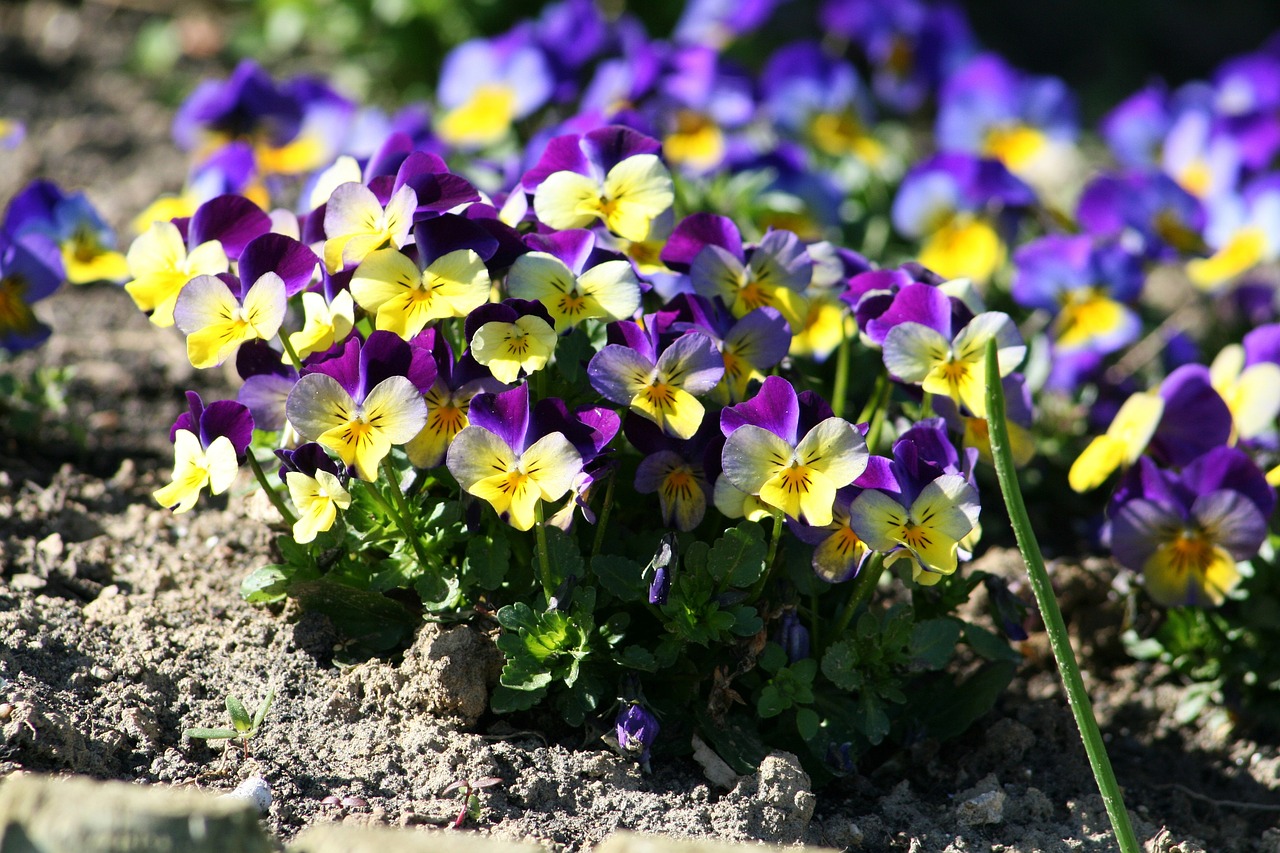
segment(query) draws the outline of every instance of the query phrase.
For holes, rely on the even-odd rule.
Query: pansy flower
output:
[[[1010,317],[1002,312],[982,312],[953,334],[951,302],[944,293],[932,288],[917,286],[909,291],[914,297],[909,306],[915,319],[903,321],[893,326],[885,336],[883,348],[884,362],[891,375],[908,384],[918,384],[928,393],[949,397],[978,417],[984,417],[986,412],[985,348],[988,340],[996,339],[1000,376],[1007,376],[1022,362],[1026,351],[1020,335]]]
[[[445,57],[440,76],[438,99],[442,110],[435,120],[435,129],[440,138],[451,145],[467,148],[483,147],[494,144],[507,135],[514,121],[525,117],[544,104],[552,94],[554,81],[542,50],[531,42],[529,30],[517,29],[495,39],[473,39],[452,49]]]
[[[292,534],[295,541],[301,544],[312,542],[320,532],[328,531],[335,523],[339,510],[345,510],[351,506],[351,497],[346,488],[347,479],[340,467],[318,443],[308,442],[292,450],[277,450],[276,455],[282,460],[278,475],[286,483],[292,501],[299,511],[299,518],[293,525]]]
[[[959,152],[945,152],[918,164],[905,176],[893,203],[891,217],[895,228],[906,237],[923,240],[918,259],[921,264],[946,279],[965,277],[984,283],[1003,264],[1007,249],[996,213],[1017,211],[1031,206],[1035,200],[1034,192],[999,161]]]
[[[1250,358],[1250,349],[1256,350],[1262,338],[1269,337],[1273,342],[1280,338],[1280,324],[1272,324],[1249,332],[1243,344],[1230,344],[1222,348],[1211,364],[1209,369],[1210,381],[1231,412],[1234,423],[1232,440],[1251,441],[1274,427],[1276,418],[1280,411],[1280,364],[1272,360]]]
[[[469,313],[465,323],[465,332],[469,345],[468,351],[478,363],[487,367],[496,379],[506,385],[514,384],[522,371],[526,377],[544,368],[553,355],[558,339],[546,308],[539,302],[508,298],[502,302],[484,305]]]
[[[621,428],[621,418],[612,408],[585,404],[571,410],[560,398],[545,398],[537,403],[533,410],[533,429],[536,434],[562,433],[578,452],[583,468],[574,478],[569,491],[571,499],[546,522],[568,531],[576,508],[589,523],[596,524],[596,516],[589,503],[596,483],[616,468],[616,463],[607,452],[607,447]]]
[[[519,299],[535,300],[544,305],[553,321],[557,333],[562,333],[588,319],[611,321],[630,319],[640,307],[641,287],[630,262],[614,256],[610,259],[596,247],[595,233],[584,230],[569,230],[547,235],[532,235],[526,239],[533,250],[517,258],[508,273],[506,284],[508,295]]]
[[[444,336],[435,329],[427,329],[409,342],[412,346],[429,350],[437,367],[437,376],[433,384],[424,394],[427,410],[426,422],[419,434],[404,446],[411,464],[419,468],[434,468],[444,462],[447,449],[454,437],[469,424],[468,413],[470,400],[479,392],[498,393],[506,388],[492,374],[477,362],[471,353],[466,353],[455,363],[451,348]]]
[[[1175,260],[1181,255],[1198,252],[1203,244],[1202,234],[1205,224],[1205,212],[1202,203],[1161,171],[1145,170],[1122,175],[1100,175],[1086,186],[1077,204],[1076,217],[1081,229],[1096,237],[1117,242],[1155,260]]]
[[[285,411],[287,399],[299,377],[299,371],[286,360],[283,354],[262,340],[250,340],[240,347],[236,355],[235,368],[243,383],[237,393],[236,400],[248,408],[254,419],[255,429],[271,432],[285,430],[279,441],[282,446],[292,446],[298,441],[287,421]]]
[[[229,257],[237,257],[251,240],[270,231],[271,223],[269,216],[253,203],[239,196],[222,195],[201,205],[189,222],[181,220],[186,232],[173,222],[157,222],[132,242],[126,257],[132,278],[124,287],[141,311],[149,312],[152,324],[163,327],[174,325],[173,312],[179,293],[188,281],[200,275],[218,275],[229,271]]]
[[[1046,173],[1072,148],[1077,129],[1074,98],[1066,85],[1059,78],[1021,74],[995,54],[982,54],[973,58],[947,79],[940,92],[936,133],[939,149],[964,151],[999,160],[1013,173],[1027,180],[1057,177]]]
[[[770,58],[761,75],[765,105],[780,126],[812,142],[817,149],[830,157],[841,158],[855,157],[872,168],[885,159],[886,149],[871,133],[871,113],[869,99],[854,67],[846,61],[828,57],[817,42],[803,42],[782,47]]]
[[[16,238],[32,232],[43,234],[58,244],[61,249],[66,278],[71,284],[84,284],[97,281],[122,282],[128,275],[128,265],[123,254],[115,250],[115,236],[83,193],[66,194],[52,182],[37,179],[10,200],[4,222],[3,229]]]
[[[977,491],[959,464],[960,460],[938,421],[919,425],[895,443],[890,467],[895,483],[890,487],[885,484],[862,491],[850,506],[851,528],[868,547],[888,555],[888,562],[909,558],[912,565],[913,580],[929,586],[956,570],[962,542],[978,524],[979,504]]]
[[[427,419],[423,393],[435,381],[436,367],[426,350],[415,350],[393,333],[374,331],[364,343],[354,337],[349,339],[341,355],[307,368],[287,399],[286,412],[288,420],[304,440],[315,441],[335,452],[346,466],[354,468],[362,480],[377,480],[378,466],[394,445],[404,445],[418,434]]]
[[[251,441],[254,427],[253,419],[246,407],[234,401],[217,401],[206,407],[196,392],[187,392],[189,410],[180,415],[171,428],[170,437],[175,446],[175,460],[171,483],[154,492],[153,496],[158,503],[171,509],[175,514],[186,512],[193,508],[202,490],[206,487],[216,496],[227,490],[235,479],[239,464]]]
[[[1141,320],[1130,306],[1140,294],[1144,279],[1141,260],[1117,245],[1097,244],[1090,237],[1050,235],[1023,245],[1014,254],[1015,272],[1011,287],[1012,296],[1020,305],[1045,311],[1052,317],[1050,333],[1057,347],[1068,350],[1089,349],[1104,354],[1115,352],[1136,340],[1141,330]]]
[[[807,308],[801,329],[792,337],[789,353],[797,357],[811,357],[821,364],[845,341],[856,336],[858,329],[846,297],[851,278],[871,269],[871,263],[860,254],[824,241],[809,244],[806,251],[813,261],[812,277],[804,293]]]
[[[303,359],[314,353],[326,351],[346,340],[355,327],[355,304],[349,290],[343,289],[338,291],[330,302],[322,292],[310,291],[300,294],[304,318],[303,329],[289,334],[289,343],[299,357]]]
[[[536,166],[524,175],[522,186],[534,194],[534,208],[539,220],[548,226],[560,230],[587,227],[600,220],[613,233],[627,240],[640,241],[647,237],[652,222],[673,204],[674,192],[670,174],[657,155],[660,146],[656,140],[624,127],[605,127],[580,136],[569,135],[552,138]]]
[[[837,490],[830,523],[824,526],[817,526],[795,523],[791,527],[799,540],[815,546],[811,563],[816,575],[829,583],[841,583],[854,577],[873,552],[852,527],[851,504],[865,488],[881,488],[894,491],[897,483],[890,468],[890,460],[877,456],[869,456],[867,468],[850,485]]]
[[[717,461],[723,444],[722,435],[715,421],[706,420],[691,438],[684,440],[672,438],[650,421],[629,412],[623,427],[628,441],[645,456],[635,470],[635,489],[640,494],[658,494],[662,524],[685,532],[693,529],[703,520],[712,492],[705,459],[708,452],[713,453]]]
[[[738,227],[727,217],[709,213],[699,213],[687,217],[676,228],[662,253],[662,260],[673,269],[688,269],[694,291],[708,299],[721,298],[736,318],[762,306],[775,308],[786,318],[793,334],[803,329],[807,308],[802,292],[812,279],[812,261],[797,235],[787,231],[771,230],[755,246],[744,246]]]
[[[325,205],[323,221],[326,238],[323,253],[326,269],[332,274],[358,265],[376,250],[387,246],[397,250],[408,241],[413,224],[414,212],[418,205],[415,191],[406,183],[382,199],[371,187],[358,182],[348,182],[336,188]]]
[[[696,397],[708,393],[717,385],[724,373],[723,359],[710,338],[695,331],[685,332],[659,353],[660,328],[658,316],[648,315],[639,323],[628,321],[610,325],[610,337],[623,342],[608,344],[590,360],[587,373],[592,387],[608,400],[627,407],[679,438],[691,438],[701,424],[705,409]]]
[[[1177,466],[1186,465],[1207,451],[1227,443],[1233,428],[1232,412],[1213,386],[1209,370],[1199,364],[1188,364],[1174,370],[1155,391],[1135,393],[1125,401],[1102,436],[1096,436],[1071,466],[1068,477],[1072,490],[1083,493],[1099,486],[1117,469],[1131,465],[1149,448],[1158,461]]]
[[[448,450],[446,465],[464,491],[490,503],[498,515],[518,530],[530,530],[536,521],[539,501],[557,501],[570,490],[575,478],[582,471],[582,459],[572,443],[560,431],[537,436],[530,414],[528,383],[501,394],[479,394],[471,400],[469,425],[458,433]]]
[[[868,456],[865,442],[856,427],[841,418],[825,417],[800,435],[801,411],[796,391],[784,378],[768,376],[755,398],[721,411],[721,428],[727,437],[722,454],[723,476],[735,487],[792,518],[818,527],[830,524],[837,490],[848,485],[867,468]]]
[[[756,308],[736,321],[723,306],[704,297],[681,294],[668,306],[680,312],[673,328],[680,330],[694,330],[706,335],[716,343],[724,363],[724,376],[711,394],[716,401],[728,404],[744,401],[751,382],[764,380],[764,372],[778,364],[787,354],[791,339],[788,323],[777,310],[769,307]]]
[[[1275,493],[1253,461],[1238,449],[1218,447],[1190,463],[1179,474],[1159,469],[1150,459],[1142,459],[1126,478],[1111,506],[1111,546],[1117,562],[1144,575],[1147,591],[1161,605],[1220,605],[1240,580],[1237,562],[1254,556],[1266,537],[1267,521],[1275,505]]]
[[[58,247],[47,237],[37,234],[29,234],[20,239],[15,239],[0,229],[0,349],[16,352],[36,347],[49,337],[51,329],[37,319],[31,307],[33,303],[53,294],[64,281],[64,272]]]
[[[414,246],[417,262],[396,248],[379,249],[368,255],[355,270],[350,285],[352,295],[361,308],[375,316],[375,328],[395,332],[407,341],[433,321],[453,317],[464,317],[490,300],[491,280],[484,262],[497,251],[498,243],[486,230],[459,215],[445,214],[414,225]]]
[[[284,319],[288,299],[310,285],[320,259],[304,245],[285,235],[267,234],[252,240],[241,254],[238,264],[239,278],[229,274],[196,276],[182,289],[174,305],[174,323],[187,337],[188,357],[193,366],[201,369],[221,365],[249,340],[269,340],[276,335]]]
[[[1208,220],[1204,239],[1213,253],[1207,258],[1190,260],[1186,267],[1188,276],[1195,285],[1206,290],[1215,290],[1262,264],[1280,259],[1280,176],[1269,175],[1253,182],[1240,193],[1226,194],[1208,204]]]

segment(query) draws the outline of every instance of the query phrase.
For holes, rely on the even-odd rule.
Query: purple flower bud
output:
[[[656,568],[649,590],[649,603],[655,605],[663,605],[667,603],[670,584],[670,575],[667,566]]]
[[[789,663],[793,664],[810,656],[810,637],[808,629],[801,622],[795,610],[787,610],[780,618],[775,641],[786,651]]]
[[[624,753],[637,754],[639,762],[643,765],[648,765],[650,748],[657,738],[660,727],[654,715],[638,703],[632,702],[623,707],[616,720],[616,734],[619,746]]]

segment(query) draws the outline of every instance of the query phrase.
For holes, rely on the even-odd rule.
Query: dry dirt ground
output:
[[[1070,716],[1041,642],[1030,642],[1023,671],[995,710],[957,742],[920,744],[833,786],[814,791],[791,757],[779,754],[728,790],[710,786],[693,761],[658,765],[647,775],[599,743],[545,725],[514,729],[510,721],[480,713],[495,660],[490,637],[470,628],[424,626],[412,648],[394,659],[336,664],[336,637],[323,619],[244,603],[236,592],[243,576],[269,559],[270,531],[246,481],[228,498],[176,517],[154,505],[149,493],[163,482],[172,456],[166,433],[189,387],[226,395],[225,377],[194,377],[176,334],[151,327],[116,287],[67,288],[39,306],[55,333],[46,347],[0,366],[18,377],[48,365],[74,368],[65,408],[34,436],[0,425],[0,775],[31,769],[228,791],[251,774],[267,778],[275,797],[266,822],[283,839],[320,820],[431,827],[450,822],[459,803],[441,792],[454,780],[498,776],[503,782],[486,790],[479,831],[542,841],[557,849],[585,850],[616,828],[878,851],[1099,851],[1116,849]],[[1059,566],[1055,576],[1089,669],[1087,678],[1139,834],[1151,851],[1280,851],[1280,760],[1275,742],[1257,742],[1219,725],[1178,726],[1171,715],[1183,691],[1159,666],[1127,662],[1116,641],[1119,610],[1106,565]],[[0,202],[37,174],[86,191],[120,227],[155,194],[179,186],[183,161],[167,141],[168,112],[152,103],[154,87],[120,70],[141,14],[91,2],[77,10],[30,3],[0,5],[0,113],[27,121],[30,137],[18,152],[0,152]],[[224,696],[232,692],[253,706],[271,686],[276,701],[248,756],[181,737],[186,727],[225,725]],[[988,568],[1010,570],[1008,555],[993,554]]]

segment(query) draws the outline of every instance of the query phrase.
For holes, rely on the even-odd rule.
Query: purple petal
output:
[[[527,192],[532,193],[551,174],[561,171],[568,171],[590,175],[591,167],[581,145],[581,137],[574,134],[553,137],[535,166],[526,172],[521,179],[521,184]]]
[[[929,285],[914,283],[905,286],[897,294],[888,308],[878,317],[868,322],[865,327],[868,336],[882,345],[889,331],[894,327],[904,322],[916,322],[938,331],[947,340],[951,340],[951,303],[949,297],[937,288]]]
[[[1125,503],[1114,516],[1111,529],[1111,545],[1113,554],[1119,563],[1134,571],[1141,571],[1150,556],[1167,540],[1176,535],[1185,522],[1184,516],[1172,509],[1141,498],[1136,498]]]
[[[1246,354],[1245,367],[1261,362],[1270,362],[1280,364],[1280,323],[1271,323],[1254,329],[1244,336],[1242,342]],[[1273,297],[1275,292],[1269,287],[1266,292]]]
[[[251,376],[246,380],[237,393],[237,401],[248,408],[258,429],[270,431],[282,429],[286,423],[285,408],[288,397],[297,381],[297,376],[285,376],[273,373],[263,373]]]
[[[1174,370],[1161,385],[1160,396],[1165,400],[1164,413],[1150,444],[1151,452],[1160,459],[1176,467],[1187,465],[1197,457],[1217,446],[1226,444],[1232,431],[1233,421],[1230,411],[1210,382],[1208,369],[1199,364],[1189,364]]]
[[[360,402],[367,393],[382,381],[392,376],[406,376],[421,392],[430,389],[436,378],[436,366],[428,350],[412,347],[395,333],[387,331],[374,331],[365,342],[360,353],[360,394],[352,396]]]
[[[724,362],[719,350],[710,338],[698,332],[687,332],[676,340],[662,353],[656,365],[659,372],[667,376],[694,396],[708,392],[717,385],[724,374]]]
[[[469,411],[470,424],[485,428],[502,438],[518,456],[526,449],[530,422],[529,389],[527,383],[523,383],[512,390],[497,394],[480,394],[471,399]]]
[[[205,407],[200,396],[196,391],[186,391],[185,395],[188,406],[188,411],[180,414],[171,427],[170,434],[170,441],[173,442],[178,431],[185,430],[199,436],[200,432],[199,423]]]
[[[406,158],[398,169],[392,189],[393,193],[404,185],[410,186],[415,192],[418,204],[417,213],[435,212],[439,213],[453,209],[461,205],[480,200],[480,194],[466,179],[450,173],[444,161],[436,155],[415,151]]]
[[[213,402],[204,411],[200,419],[200,438],[203,447],[208,448],[216,438],[224,436],[229,439],[238,456],[242,456],[252,440],[254,421],[249,409],[239,402],[228,400]]]
[[[322,373],[335,379],[346,393],[355,400],[363,399],[363,392],[361,386],[361,341],[358,336],[352,336],[347,340],[339,355],[305,366],[302,372],[303,376],[314,373]]]
[[[280,234],[269,233],[258,237],[249,242],[239,257],[239,275],[246,288],[252,286],[261,275],[269,271],[274,272],[284,281],[286,296],[290,297],[305,290],[311,283],[320,260],[311,249],[293,238]]]
[[[662,145],[655,139],[631,128],[619,125],[612,125],[591,131],[584,136],[581,145],[589,160],[600,169],[601,175],[605,174],[621,161],[638,154],[649,154],[660,155]]]
[[[493,257],[499,247],[498,241],[486,229],[470,220],[455,214],[444,214],[417,223],[414,227],[414,242],[418,250],[420,267],[425,268],[437,259],[450,252],[468,249],[475,251],[485,262]]]
[[[1203,495],[1226,488],[1242,494],[1254,503],[1264,518],[1269,518],[1276,504],[1276,491],[1267,483],[1266,477],[1249,455],[1238,449],[1230,447],[1219,447],[1211,450],[1188,465],[1181,474],[1181,481],[1189,490],[1192,495]]]
[[[721,411],[720,429],[726,437],[741,426],[754,425],[769,430],[794,447],[798,440],[799,403],[797,395],[792,385],[786,380],[777,376],[768,376],[756,396],[749,400]]]
[[[189,227],[188,244],[193,247],[212,240],[218,240],[229,257],[237,257],[254,238],[270,232],[271,218],[255,204],[242,196],[234,195],[223,195],[214,198],[201,205],[192,218]]]
[[[677,225],[661,252],[661,260],[670,268],[679,272],[688,272],[698,254],[708,245],[718,246],[741,261],[745,258],[744,249],[740,233],[733,221],[723,216],[706,212],[689,215]]]
[[[525,239],[526,244],[533,250],[548,253],[559,259],[576,275],[581,274],[590,255],[595,247],[595,233],[584,229],[571,229],[547,234],[530,234]]]

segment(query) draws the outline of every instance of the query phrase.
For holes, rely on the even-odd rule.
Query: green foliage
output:
[[[232,741],[238,741],[243,745],[245,757],[249,756],[249,741],[259,733],[275,696],[274,688],[269,688],[266,697],[254,713],[250,713],[238,697],[228,693],[225,699],[225,705],[232,724],[230,728],[191,728],[184,730],[183,735],[189,738],[208,740],[226,740],[229,746]]]

